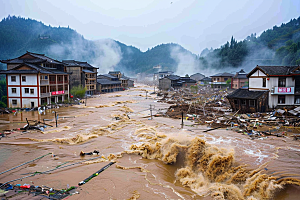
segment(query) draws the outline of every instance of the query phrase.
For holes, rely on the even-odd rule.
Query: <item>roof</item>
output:
[[[23,63],[9,70],[2,70],[1,69],[0,74],[39,74],[37,73],[46,74],[67,74],[66,72],[60,71],[55,68],[46,68],[41,66],[35,65],[31,63]],[[29,67],[32,69],[28,70],[17,70],[21,67],[24,66],[24,65]]]
[[[193,79],[192,79],[189,77],[180,77],[180,81],[187,83],[197,83],[197,81]]]
[[[212,80],[212,79],[208,77],[203,77],[205,78],[200,79],[200,81],[207,81],[211,82]]]
[[[180,78],[180,76],[174,75],[171,75],[163,77],[171,80],[179,80]]]
[[[246,76],[249,77],[250,77],[255,71],[260,70],[268,76],[284,76],[290,75],[294,72],[300,67],[298,66],[258,66],[258,65]]]
[[[47,62],[55,64],[62,64],[62,62],[56,60],[48,57],[43,54],[39,54],[30,52],[27,51],[26,53],[17,58],[5,60],[1,60],[2,63],[20,64],[23,63],[42,63],[47,61]],[[20,58],[25,55],[29,55],[33,57],[35,58],[33,59],[26,59]]]
[[[113,81],[103,78],[105,79],[100,79],[102,78],[98,79],[97,78],[97,83],[101,84],[102,85],[106,85],[117,84],[121,84],[121,81]]]
[[[248,89],[244,89],[240,88],[241,89],[238,89],[226,96],[229,99],[237,98],[240,99],[256,99],[263,95],[264,94],[268,92],[269,91],[249,91]]]
[[[96,72],[85,69],[81,70],[85,73],[98,73]]]
[[[110,78],[116,79],[118,77],[113,76],[109,74],[102,74],[98,76],[104,76]]]
[[[77,67],[92,68],[97,68],[95,67],[94,67],[88,63],[86,62],[71,60],[64,60],[62,61],[66,66],[75,67],[73,66]]]
[[[220,73],[210,76],[211,77],[233,77],[234,75],[230,73],[224,72],[225,73]]]

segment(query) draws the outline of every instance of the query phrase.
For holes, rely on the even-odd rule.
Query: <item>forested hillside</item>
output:
[[[300,17],[278,27],[276,25],[271,29],[265,31],[260,35],[252,34],[243,40],[238,42],[233,36],[227,43],[216,49],[204,49],[199,57],[177,44],[161,44],[144,52],[135,47],[127,45],[111,39],[95,41],[86,40],[85,38],[74,30],[68,27],[52,27],[44,24],[33,19],[26,19],[21,17],[9,16],[0,22],[0,59],[9,59],[17,57],[23,54],[27,51],[46,54],[48,56],[58,60],[71,59],[88,62],[96,67],[103,73],[113,69],[123,71],[128,75],[133,76],[137,73],[150,73],[157,72],[152,68],[158,65],[162,66],[161,70],[170,70],[176,72],[181,66],[193,65],[194,72],[201,72],[201,69],[209,69],[242,68],[250,70],[257,65],[300,65]],[[184,61],[184,65],[179,64]]]
[[[231,40],[221,47],[214,50],[205,49],[201,54],[201,60],[209,67],[215,68],[236,67],[252,68],[257,65],[300,65],[300,17],[297,19],[293,19],[289,22],[285,24],[284,23],[279,27],[275,26],[271,29],[264,31],[260,36],[256,37],[256,34],[252,34],[242,41],[236,41],[232,36]]]
[[[187,52],[191,55],[195,56],[183,48],[179,45],[175,44],[161,44],[145,52],[142,52],[138,49],[132,46],[128,46],[118,41],[110,40],[93,41],[87,40],[73,29],[62,27],[55,27],[47,26],[41,22],[32,19],[13,16],[9,16],[0,22],[0,60],[15,58],[23,54],[28,51],[45,54],[50,57],[59,60],[70,59],[82,61],[86,61],[93,65],[100,68],[103,72],[114,69],[124,71],[133,75],[140,72],[153,73],[153,66],[159,65],[163,66],[163,70],[171,70],[176,71],[177,66],[175,60],[170,55],[173,48],[178,48],[183,52]]]

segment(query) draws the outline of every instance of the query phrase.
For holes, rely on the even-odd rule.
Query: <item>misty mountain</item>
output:
[[[238,42],[232,37],[230,41],[223,45],[219,48],[212,50],[205,49],[201,54],[201,59],[206,67],[209,67],[217,69],[227,68],[229,67],[242,68],[250,70],[257,65],[300,65],[300,17],[297,19],[293,19],[289,22],[285,24],[283,22],[280,27],[275,26],[271,29],[264,31],[260,36],[256,36],[256,34],[252,34],[243,40]]]
[[[171,54],[174,49],[180,53],[187,54],[195,58],[196,56],[177,44],[162,44],[150,49],[145,52],[141,52],[138,48],[132,46],[128,46],[120,42],[109,39],[99,40],[94,41],[88,40],[74,30],[68,27],[53,27],[49,26],[30,18],[26,19],[21,17],[9,16],[0,22],[0,60],[9,59],[17,57],[28,51],[45,54],[50,57],[59,60],[64,60],[69,59],[88,62],[94,66],[99,68],[99,73],[106,73],[110,70],[119,70],[129,75],[133,75],[137,73],[152,73],[157,71],[152,66],[162,65],[162,70],[171,70],[176,71],[177,67],[177,62]]]

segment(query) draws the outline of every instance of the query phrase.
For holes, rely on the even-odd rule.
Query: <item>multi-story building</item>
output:
[[[243,87],[248,87],[248,82],[247,73],[242,69],[234,75],[231,79],[231,88],[233,89],[237,89]]]
[[[235,91],[227,96],[234,110],[240,110],[244,112],[262,112],[278,107],[286,107],[291,106],[300,105],[300,66],[256,66],[247,76],[249,80],[249,89],[239,89]]]
[[[122,86],[122,84],[118,77],[108,74],[97,75],[97,91],[101,92],[102,93],[113,92],[118,91],[122,91],[124,90]]]
[[[6,74],[7,94],[7,105],[11,108],[30,108],[53,103],[62,102],[69,99],[69,74],[65,72],[65,68],[63,63],[45,56],[44,54],[39,54],[28,52],[20,57],[8,60],[2,60],[1,62],[7,64],[7,70],[0,71],[1,74]]]
[[[210,76],[212,79],[212,87],[215,88],[225,88],[230,86],[231,82],[228,84],[227,85],[227,81],[233,77],[233,74],[225,72],[224,73],[220,73]]]
[[[98,68],[91,66],[89,63],[85,62],[78,61],[72,60],[63,60],[62,62],[65,64],[67,73],[70,73],[70,88],[81,85],[81,86],[86,87],[86,94],[92,95],[96,93],[97,75],[97,70]]]

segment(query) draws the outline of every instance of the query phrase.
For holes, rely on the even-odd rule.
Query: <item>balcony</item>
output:
[[[294,87],[273,87],[271,91],[271,94],[283,95],[288,94],[294,94]]]
[[[50,92],[46,92],[48,93],[41,93],[40,96],[41,98],[46,97],[50,97]]]
[[[40,80],[40,85],[49,85],[49,81],[47,80]]]

